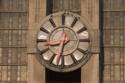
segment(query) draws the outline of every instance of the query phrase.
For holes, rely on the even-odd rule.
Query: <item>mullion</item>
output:
[[[119,66],[119,72],[120,70],[119,74],[120,78],[119,76],[120,80],[119,78],[120,82],[122,78],[121,77],[121,69],[122,65],[121,60],[121,56],[119,52],[119,56],[118,54],[119,58],[119,62],[121,63],[117,66]],[[120,48],[118,48],[117,49],[120,53]],[[120,44],[120,42],[117,43]]]
[[[124,68],[125,65],[123,66],[123,72],[125,73],[125,68]],[[123,74],[123,80],[125,80],[125,74]],[[125,63],[125,59],[123,58],[123,63]],[[125,55],[125,51],[123,51],[123,55]],[[123,50],[125,50],[125,48],[124,49],[122,48]],[[125,57],[125,56],[124,56]]]
[[[115,61],[114,59],[115,59],[114,51],[115,49],[114,47],[112,50],[112,59],[113,57],[112,68],[113,73],[112,76],[112,80],[111,78],[112,81],[116,79],[114,79],[115,77],[115,63],[114,65]]]
[[[0,66],[0,80],[2,80],[2,66]],[[1,58],[0,57],[0,59],[1,59]]]
[[[115,80],[115,63],[114,65],[115,61],[115,54],[114,53],[116,48],[114,48],[112,49],[113,57],[113,65],[112,63],[113,69],[113,78],[112,76],[113,79],[111,80]],[[113,43],[115,46],[115,42],[114,39],[115,41],[114,37],[115,39],[114,35],[115,37],[114,33],[115,35],[114,31],[112,31],[113,39],[114,42]]]
[[[123,78],[122,73],[123,73],[122,69],[123,65],[122,64],[124,63],[121,63],[122,61],[121,57],[122,59],[121,53],[120,49],[121,50],[119,47],[119,51],[120,61],[119,59],[120,63],[120,68],[119,66],[120,70],[120,80],[124,79]]]
[[[124,50],[123,48],[119,48],[119,51],[120,51],[120,59],[122,58],[122,64],[120,65],[121,67],[120,67],[121,68],[120,71],[122,71],[122,72],[120,72],[120,76],[122,76],[122,79],[119,80],[124,80],[124,67],[125,65],[124,65],[124,51],[123,50]],[[121,61],[121,60],[120,61]],[[123,74],[123,75],[122,75]]]
[[[111,54],[111,49],[109,49],[110,51],[110,83],[111,81],[111,57],[112,59]],[[106,56],[105,55],[105,57],[106,57]]]
[[[9,8],[7,9],[12,9],[13,7],[13,1],[11,0],[9,0],[10,4],[9,2]]]
[[[22,5],[20,5],[22,6],[18,5],[19,9],[19,10],[23,10]],[[18,3],[19,4],[23,4],[22,3],[23,0],[19,0]]]

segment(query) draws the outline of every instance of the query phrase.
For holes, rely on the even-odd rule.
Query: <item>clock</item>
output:
[[[47,68],[54,71],[61,72],[69,72],[75,70],[79,68],[83,65],[90,59],[91,55],[91,38],[90,27],[88,23],[78,15],[70,12],[62,12],[58,13],[52,14],[48,16],[41,22],[40,23],[38,27],[39,28],[36,41],[38,43],[36,44],[37,50],[37,58],[41,64],[42,64]]]

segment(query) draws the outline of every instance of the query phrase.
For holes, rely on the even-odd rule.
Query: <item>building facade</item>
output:
[[[124,49],[125,51],[125,38],[124,40],[125,34],[125,16],[124,12],[125,6],[125,1],[123,0],[0,0],[0,83],[124,83],[125,81],[125,63],[124,65],[125,54]],[[44,67],[36,58],[37,53],[36,46],[36,38],[39,27],[37,27],[44,18],[49,15],[54,13],[61,12],[66,11],[74,13],[79,15],[83,18],[85,18],[87,22],[91,25],[92,43],[91,50],[92,48],[92,55],[85,65],[74,71],[66,73],[65,71],[64,73],[56,72],[52,71]]]

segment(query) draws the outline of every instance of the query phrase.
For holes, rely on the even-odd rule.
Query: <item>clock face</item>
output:
[[[87,24],[86,24],[82,21],[78,15],[72,14],[74,13],[60,12],[62,13],[54,14],[49,16],[41,23],[40,24],[39,29],[40,27],[37,37],[37,44],[38,54],[37,56],[40,62],[46,67],[52,70],[60,72],[67,72],[72,71],[79,68],[80,67],[88,61],[90,57],[90,53],[91,41],[90,35]]]

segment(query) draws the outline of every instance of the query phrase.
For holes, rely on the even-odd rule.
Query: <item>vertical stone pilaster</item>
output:
[[[81,16],[83,16],[91,25],[93,29],[99,29],[99,0],[81,0]]]
[[[99,83],[99,0],[81,0],[81,16],[83,16],[89,23],[91,25],[91,29],[93,33],[92,34],[92,52],[96,53],[94,55],[93,53],[91,59],[87,62],[85,66],[82,67],[81,72],[81,83]]]
[[[45,83],[45,69],[38,61],[35,56],[36,56],[36,45],[35,47],[36,43],[36,39],[37,29],[37,25],[41,19],[45,17],[46,15],[46,0],[30,0],[29,3],[29,25],[27,38],[28,52],[28,83]]]
[[[81,73],[81,83],[99,83],[99,55],[97,54],[93,54],[91,57],[91,58],[83,68],[82,66]]]

